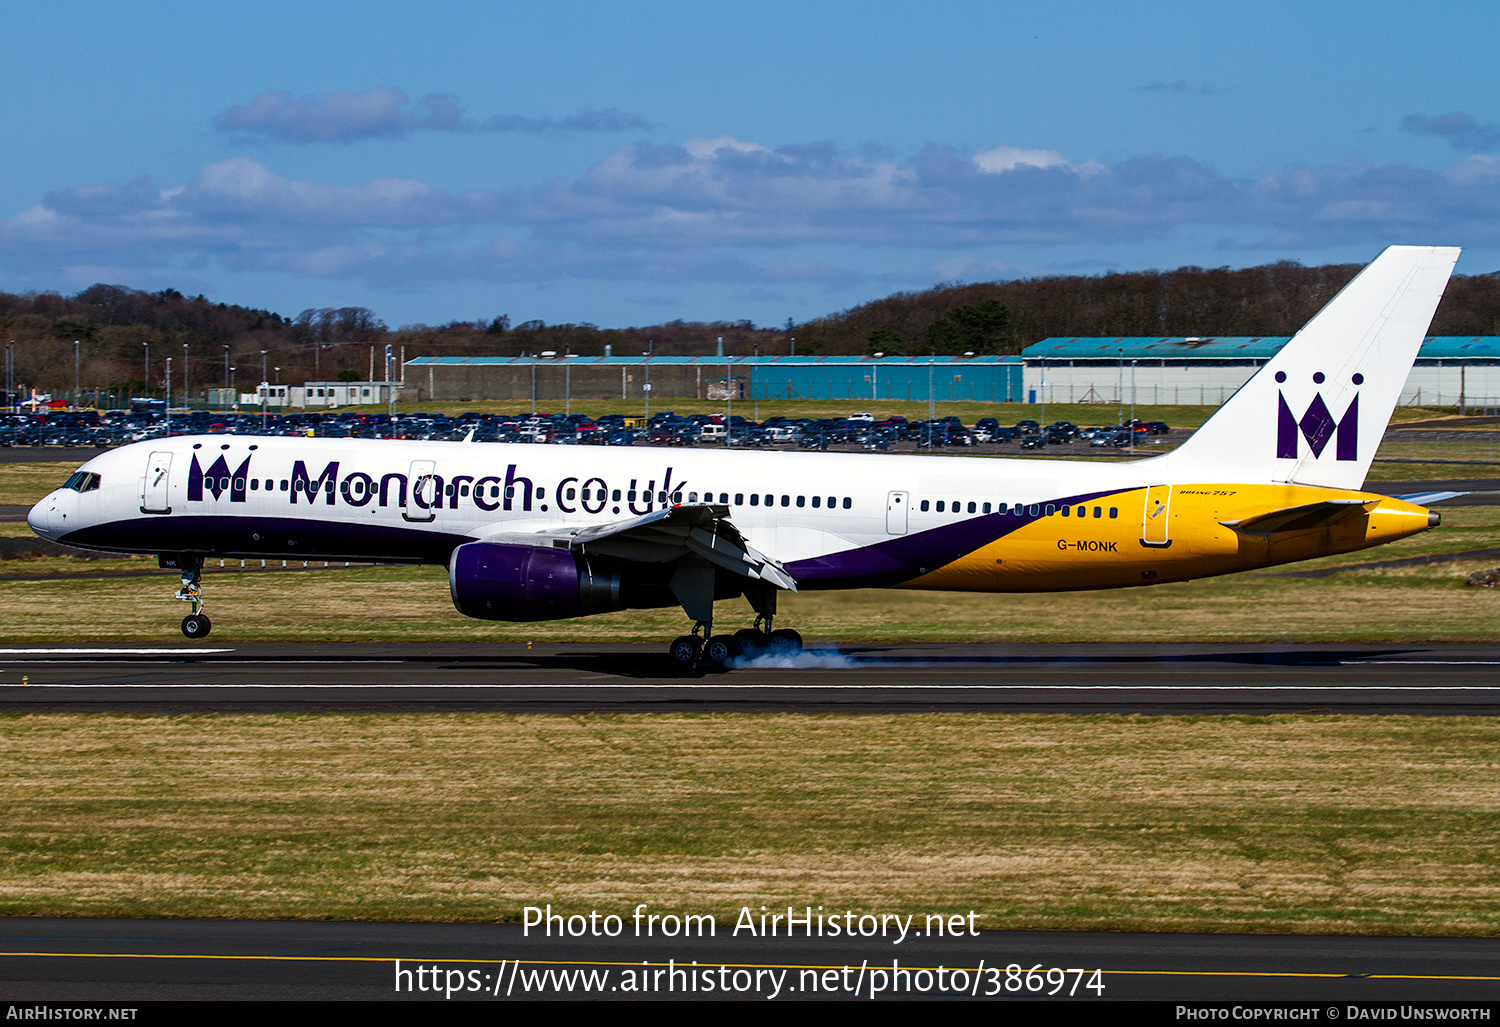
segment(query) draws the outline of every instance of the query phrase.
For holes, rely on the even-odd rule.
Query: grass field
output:
[[[624,914],[641,901],[659,912],[734,914],[742,904],[911,913],[977,911],[985,928],[1489,935],[1500,929],[1500,803],[1494,790],[1500,723],[1488,718],[901,716],[532,716],[415,714],[350,716],[9,716],[0,720],[0,914],[515,921],[525,903]]]
[[[911,913],[979,913],[984,928],[1477,935],[1500,932],[1500,723],[1491,718],[926,715],[515,716],[494,714],[133,716],[105,714],[0,715],[0,915],[516,921],[524,904],[627,914],[640,901],[658,911],[733,916],[742,905]],[[1495,640],[1500,590],[1463,588],[1463,576],[1495,559],[1295,578],[1260,572],[1145,589],[1013,596],[868,590],[788,596],[781,615],[810,639],[829,641]],[[216,643],[254,640],[663,641],[686,627],[680,611],[641,611],[530,625],[476,623],[453,610],[442,568],[220,570],[211,563],[205,581]],[[44,557],[0,562],[0,636],[7,641],[179,641],[175,573],[120,577],[155,560]],[[1373,550],[1290,566],[1297,571],[1490,547],[1500,534],[1500,507],[1445,508],[1443,527]],[[0,503],[28,503],[73,469],[59,465],[0,465]],[[748,606],[721,603],[722,624],[749,623]],[[16,685],[21,671],[0,664],[0,684]],[[0,535],[29,535],[25,524],[8,523]]]

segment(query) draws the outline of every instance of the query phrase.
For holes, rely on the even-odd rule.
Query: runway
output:
[[[873,931],[853,938],[811,934],[752,936],[720,921],[712,937],[638,936],[630,907],[604,911],[619,916],[619,937],[544,937],[517,924],[435,924],[55,919],[0,919],[0,982],[9,1001],[131,1002],[191,999],[510,1001],[539,998],[747,999],[952,998],[1001,999],[1103,1000],[1493,1003],[1500,995],[1497,939],[976,931],[938,937]],[[907,913],[916,932],[924,932],[925,916]],[[1029,989],[1024,971],[1039,967]]]
[[[706,712],[902,712],[957,711],[1169,714],[1207,713],[1500,714],[1500,644],[1297,645],[1291,644],[853,645],[814,647],[794,660],[760,661],[703,676],[673,677],[661,645],[383,644],[203,644],[0,646],[0,711],[253,712],[297,711]]]

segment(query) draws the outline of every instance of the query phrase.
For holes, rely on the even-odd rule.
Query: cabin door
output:
[[[1172,544],[1169,534],[1171,485],[1158,484],[1149,486],[1146,491],[1144,504],[1141,541],[1144,546],[1156,548],[1166,548]]]
[[[411,495],[407,508],[403,513],[404,519],[410,522],[432,522],[435,518],[437,509],[442,500],[439,483],[435,473],[435,460],[416,460],[411,463],[409,471]]]
[[[141,500],[141,511],[147,513],[170,513],[169,497],[170,469],[173,453],[166,451],[157,451],[150,454],[143,484]]]
[[[888,494],[886,517],[887,533],[894,535],[903,535],[907,533],[909,496],[908,492],[898,491],[893,491]]]

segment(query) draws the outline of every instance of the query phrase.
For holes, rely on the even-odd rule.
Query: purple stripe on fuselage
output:
[[[218,557],[253,558],[306,558],[446,564],[453,548],[475,539],[465,535],[387,526],[351,524],[307,519],[263,517],[231,517],[220,514],[209,516],[166,516],[134,519],[82,528],[57,538],[60,543],[88,549],[121,552],[195,553]]]
[[[1048,504],[1058,507],[1081,504],[1125,490],[1114,489],[1029,504],[1039,508],[1038,515],[990,514],[973,517],[914,534],[894,537],[874,545],[789,563],[785,567],[799,585],[810,589],[890,586],[930,573],[1025,526],[1048,517],[1041,511]]]

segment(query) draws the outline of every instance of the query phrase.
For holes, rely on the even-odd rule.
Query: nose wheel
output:
[[[184,636],[194,640],[207,637],[211,629],[211,620],[202,612],[204,605],[201,589],[202,558],[195,556],[181,556],[180,561],[182,587],[175,594],[175,598],[192,605],[192,612],[181,621],[181,629]]]

